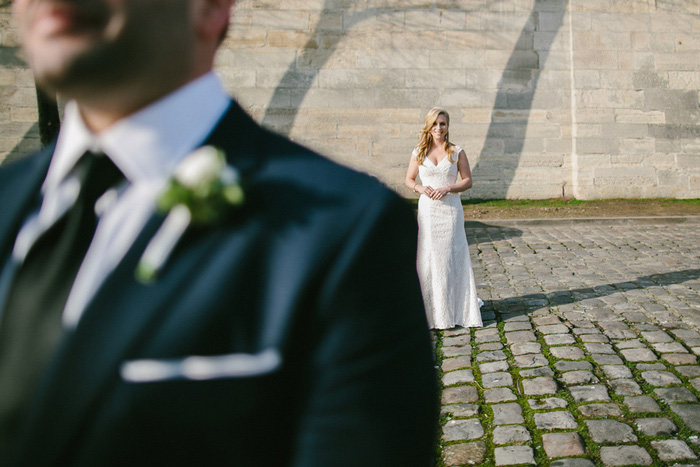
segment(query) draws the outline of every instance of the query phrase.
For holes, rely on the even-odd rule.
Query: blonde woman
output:
[[[459,194],[472,186],[471,172],[464,150],[449,141],[449,114],[442,108],[433,108],[427,114],[418,144],[411,156],[405,182],[407,187],[420,195],[418,206],[418,221],[419,225],[417,267],[425,306],[430,327],[436,329],[448,329],[456,326],[481,327],[480,301],[476,295],[476,290],[464,226],[464,216]],[[416,182],[419,175],[421,183]]]

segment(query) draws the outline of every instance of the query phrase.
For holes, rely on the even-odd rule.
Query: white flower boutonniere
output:
[[[198,149],[188,156],[180,163],[157,201],[158,212],[167,213],[166,219],[146,248],[137,267],[136,277],[140,282],[149,283],[154,280],[179,240],[190,225],[202,226],[215,225],[226,219],[231,210],[243,204],[244,194],[240,181],[240,176],[237,170],[227,164],[223,151],[212,146],[205,146]]]

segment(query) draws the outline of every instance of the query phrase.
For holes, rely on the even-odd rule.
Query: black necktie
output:
[[[87,153],[77,163],[75,170],[81,184],[80,192],[73,206],[34,243],[23,262],[17,269],[0,317],[0,454],[18,426],[45,367],[62,334],[61,316],[76,275],[94,235],[97,224],[95,204],[100,196],[124,178],[107,156]]]

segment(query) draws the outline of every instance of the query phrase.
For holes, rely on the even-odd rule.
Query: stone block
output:
[[[657,418],[644,418],[636,419],[635,422],[639,430],[640,431],[647,436],[671,436],[677,432],[677,427],[672,421],[666,418],[659,417]]]
[[[567,411],[552,411],[554,412],[535,413],[534,416],[535,423],[538,429],[542,430],[565,429],[574,429],[578,428],[578,424],[571,413]]]
[[[531,442],[531,436],[527,428],[521,425],[511,425],[507,426],[498,426],[494,428],[493,435],[493,443],[497,445]]]
[[[444,447],[442,454],[443,460],[446,466],[456,466],[468,464],[471,465],[478,465],[483,462],[486,452],[486,444],[482,441],[477,441],[473,442],[455,444]]]
[[[579,412],[585,417],[591,417],[589,418],[598,417],[606,418],[611,417],[622,417],[622,412],[617,404],[611,403],[599,403],[597,404],[593,404],[583,405],[578,407]]]
[[[579,433],[546,433],[542,435],[542,441],[545,452],[549,458],[579,456],[585,454],[585,444]]]
[[[686,443],[680,440],[661,440],[657,441],[651,441],[651,447],[657,451],[658,458],[662,461],[669,462],[683,460],[694,460],[698,458],[696,454],[692,450]]]
[[[475,402],[478,400],[478,392],[475,386],[459,386],[455,387],[447,388],[443,389],[441,400],[443,404],[464,403]]]
[[[524,419],[522,415],[522,407],[517,403],[508,403],[504,404],[495,404],[490,406],[493,411],[493,425],[502,425],[519,424],[524,423]]]
[[[648,452],[644,448],[637,446],[604,446],[600,448],[600,457],[604,465],[614,466],[635,465],[652,465],[652,459]]]
[[[443,428],[443,433],[442,438],[446,441],[469,440],[481,438],[484,434],[483,426],[479,420],[475,418],[471,419],[448,420]]]
[[[506,447],[496,447],[494,451],[495,457],[495,464],[498,466],[502,465],[525,464],[535,464],[533,449],[529,446],[508,446]]]

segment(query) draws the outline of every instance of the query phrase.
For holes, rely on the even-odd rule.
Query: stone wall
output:
[[[451,139],[466,149],[476,182],[465,198],[521,198],[700,197],[700,112],[697,93],[700,88],[700,4],[695,0],[332,0],[239,0],[228,36],[215,67],[230,91],[258,121],[347,165],[371,173],[406,196],[413,194],[402,186],[407,162],[428,108],[438,105],[451,112]],[[6,10],[0,9],[0,97],[0,155],[20,155],[37,144],[32,82],[16,50],[16,38]]]

